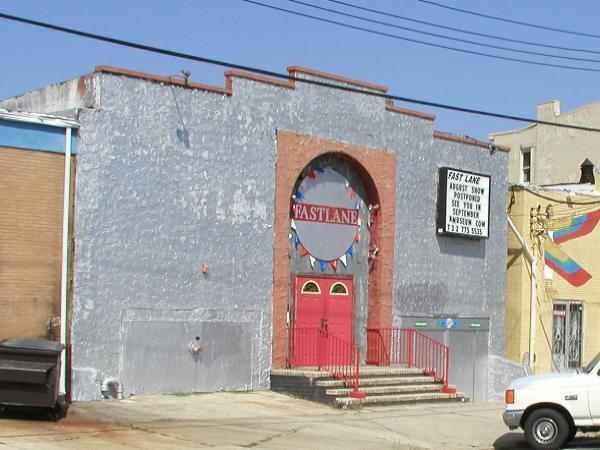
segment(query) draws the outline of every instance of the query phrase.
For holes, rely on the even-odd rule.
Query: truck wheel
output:
[[[524,430],[526,439],[531,448],[539,450],[553,450],[562,448],[567,441],[570,433],[570,427],[565,417],[560,413],[552,409],[543,408],[534,411],[529,416],[526,421]]]

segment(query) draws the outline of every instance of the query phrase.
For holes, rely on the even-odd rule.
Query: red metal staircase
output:
[[[288,331],[288,369],[272,370],[271,375],[272,390],[289,393],[305,398],[328,402],[344,408],[354,404],[387,404],[422,401],[463,400],[464,396],[448,383],[450,351],[448,347],[416,330],[395,328],[367,329],[367,366],[361,366],[360,347],[344,341],[322,329],[291,327]]]

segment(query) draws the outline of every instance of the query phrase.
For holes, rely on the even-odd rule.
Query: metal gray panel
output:
[[[476,331],[474,335],[475,358],[474,359],[474,373],[475,383],[473,397],[473,401],[484,401],[488,400],[487,394],[488,390],[488,346],[489,332]]]
[[[448,333],[448,345],[450,348],[451,354],[450,383],[456,385],[458,391],[465,393],[469,398],[474,399],[474,394],[476,381],[474,371],[474,336],[475,332],[469,331],[457,331]]]
[[[195,386],[195,364],[190,353],[186,348],[186,341],[193,339],[187,323],[153,321],[155,322],[130,322],[124,324],[123,369],[122,383],[129,394],[142,394],[162,392],[193,391]]]
[[[490,321],[489,317],[481,317],[465,316],[461,314],[437,314],[433,315],[404,315],[400,316],[399,326],[406,328],[414,328],[421,331],[428,330],[442,330],[449,329],[453,331],[462,330],[466,330],[489,331],[490,327]]]
[[[443,343],[450,348],[450,384],[456,385],[458,390],[466,394],[473,401],[484,401],[488,399],[488,352],[490,320],[486,317],[465,317],[458,315],[441,315],[401,316],[400,321],[400,327],[414,328],[426,335]],[[453,328],[446,328],[447,324]]]
[[[447,332],[444,330],[423,330],[422,333],[444,344],[444,345],[448,345],[448,341]],[[420,331],[422,330],[417,330]]]
[[[468,395],[472,401],[487,401],[488,375],[488,344],[489,334],[487,331],[471,330],[446,330],[446,337],[451,354],[450,383],[456,385],[458,390]]]
[[[252,345],[251,324],[245,323],[213,322],[183,322],[154,321],[150,322],[127,322],[124,327],[123,370],[123,382],[126,393],[137,394],[184,392],[202,392],[244,386],[252,377],[252,362],[253,352]],[[188,343],[196,341],[196,335],[204,349],[197,353],[190,352]],[[227,374],[225,380],[222,374]]]

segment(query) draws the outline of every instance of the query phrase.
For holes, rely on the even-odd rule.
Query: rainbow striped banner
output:
[[[553,238],[554,242],[558,244],[586,235],[592,232],[600,220],[600,209],[592,212],[574,217],[571,220],[570,224],[563,228],[554,231]]]
[[[544,245],[544,254],[545,264],[551,268],[569,283],[576,287],[582,286],[593,277],[571,258],[563,252],[556,244],[549,241],[546,241]]]

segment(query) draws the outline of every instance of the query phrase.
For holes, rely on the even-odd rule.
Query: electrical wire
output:
[[[559,59],[575,61],[596,63],[600,63],[600,60],[565,56],[551,54],[496,45],[479,42],[426,31],[377,20],[337,10],[316,5],[299,0],[286,0],[289,2],[302,5],[322,11],[330,12],[339,15],[367,22],[394,28],[419,34],[477,46],[487,48],[545,57]]]
[[[566,47],[536,42],[520,40],[503,36],[477,32],[449,26],[417,19],[370,8],[365,7],[339,0],[324,0],[329,2],[372,13],[394,18],[410,22],[461,33],[503,41],[559,50],[578,52],[593,54],[600,54],[600,51],[576,48]]]
[[[513,185],[528,192],[537,197],[550,201],[555,202],[555,204],[561,204],[584,205],[593,205],[600,204],[600,200],[588,201],[574,201],[562,200],[554,198],[548,195],[541,194],[537,189],[543,189],[543,187],[538,187],[538,188],[521,185]],[[566,193],[563,191],[552,191],[559,193]],[[584,194],[578,194],[581,195],[586,195]]]
[[[263,3],[253,0],[241,0],[244,2],[270,9],[326,23],[337,25],[342,27],[356,30],[391,38],[415,43],[432,47],[468,54],[487,57],[500,60],[517,62],[526,64],[564,69],[592,72],[600,72],[600,69],[554,64],[521,59],[497,55],[454,47],[415,39],[366,28],[316,16]]]
[[[391,100],[471,114],[533,124],[544,125],[591,132],[600,132],[599,128],[589,127],[545,121],[513,115],[480,110],[430,101],[399,96],[362,88],[356,88],[318,80],[293,77],[289,75],[249,66],[193,55],[110,37],[52,24],[12,15],[0,13],[0,18],[21,23],[65,33],[112,44],[149,52],[232,69],[236,69],[289,81],[328,88],[342,91],[362,94]]]
[[[598,35],[557,28],[536,24],[509,19],[462,9],[442,4],[429,0],[417,0],[417,1],[439,7],[463,13],[498,21],[529,27],[562,33],[598,39],[600,39],[600,35]]]
[[[555,361],[553,351],[553,347],[549,339],[544,322],[543,317],[538,312],[538,317],[540,320],[541,327],[547,344],[551,353],[551,365],[554,371],[557,372],[559,371]],[[547,303],[549,302],[543,302],[550,317],[553,317],[553,312],[554,311],[550,312],[550,307]],[[538,311],[543,307],[538,297],[537,301],[539,306]],[[544,296],[546,293],[544,284]]]

